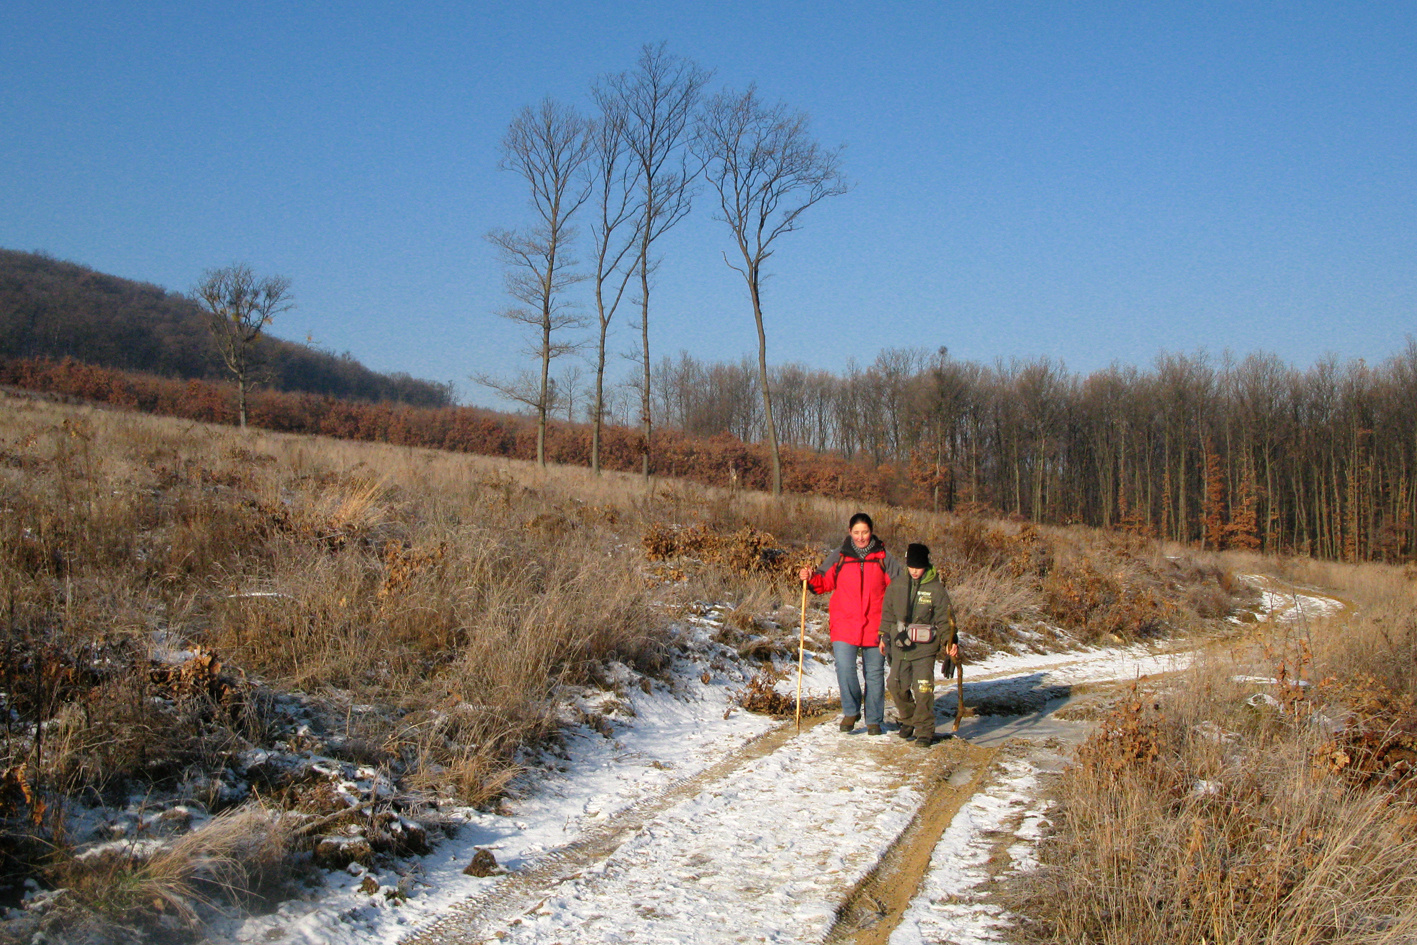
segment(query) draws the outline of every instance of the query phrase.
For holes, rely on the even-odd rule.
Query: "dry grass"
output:
[[[222,771],[242,748],[263,744],[273,726],[270,693],[300,691],[333,707],[374,703],[384,710],[346,718],[317,749],[387,765],[408,785],[477,803],[495,796],[516,772],[517,748],[554,734],[558,686],[587,682],[607,660],[656,673],[667,655],[638,552],[623,549],[622,530],[639,531],[638,494],[622,480],[561,476],[467,457],[223,430],[158,419],[6,398],[0,420],[0,705],[8,719],[0,746],[0,810],[9,840],[66,849],[66,806],[75,800],[119,802],[134,791],[177,790],[197,773]],[[166,860],[119,861],[112,887],[152,901],[148,881]],[[67,872],[25,857],[6,871]],[[112,900],[95,894],[88,902],[105,909]]]
[[[1417,934],[1417,714],[1414,710],[1412,586],[1400,572],[1378,566],[1347,567],[1295,561],[1286,565],[1295,580],[1328,582],[1358,607],[1355,613],[1266,632],[1253,653],[1217,655],[1193,668],[1179,686],[1163,691],[1137,690],[1107,718],[1060,781],[1050,835],[1041,848],[1043,868],[1014,883],[1015,906],[1026,918],[1029,939],[1050,942],[1167,943],[1180,941],[1320,943],[1410,942]],[[1277,683],[1236,682],[1258,672]]]
[[[81,905],[101,915],[139,924],[165,924],[155,920],[167,915],[189,929],[198,926],[201,908],[210,908],[218,902],[243,899],[275,888],[290,872],[291,822],[268,808],[255,804],[227,811],[167,845],[119,845],[80,857],[59,854],[49,873]]]

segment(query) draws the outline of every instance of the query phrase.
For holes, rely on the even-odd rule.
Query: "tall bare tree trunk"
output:
[[[642,469],[644,481],[648,486],[652,473],[652,436],[653,430],[651,396],[651,369],[649,331],[649,287],[647,271],[647,259],[649,248],[649,242],[647,237],[644,243],[640,262],[641,284],[641,324],[643,364],[641,408],[641,422],[643,434],[642,447],[643,454]]]
[[[761,384],[767,437],[771,452],[772,474],[772,490],[774,496],[782,496],[782,477],[780,451],[773,411],[767,364],[765,328],[760,301],[757,267],[753,265],[749,271],[749,283],[758,339],[758,349],[759,379]]]

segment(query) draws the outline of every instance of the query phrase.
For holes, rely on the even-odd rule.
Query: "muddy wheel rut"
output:
[[[836,920],[824,940],[828,944],[879,945],[886,942],[909,906],[929,868],[933,851],[949,825],[964,804],[982,789],[989,776],[999,749],[974,746],[957,738],[947,743],[947,761],[934,776],[925,800],[908,826],[885,852],[879,863],[856,884],[838,909]]]
[[[900,786],[913,790],[919,798],[910,821],[872,851],[874,863],[853,885],[825,883],[819,890],[828,915],[822,920],[803,924],[801,941],[854,942],[885,942],[907,908],[929,867],[932,850],[961,807],[988,782],[999,748],[973,745],[961,738],[948,738],[927,750],[892,736],[870,737],[858,733],[851,736],[828,735],[826,743],[838,747],[836,783],[824,775],[820,786],[823,791],[840,790],[858,763],[874,762]],[[494,941],[532,916],[551,896],[566,895],[566,887],[581,884],[596,886],[605,863],[621,851],[664,829],[656,820],[681,803],[726,789],[746,767],[779,751],[792,752],[794,739],[809,737],[811,728],[835,721],[834,717],[811,719],[798,737],[794,723],[787,723],[759,736],[713,766],[631,806],[571,844],[504,878],[488,891],[458,903],[438,920],[401,940],[409,945],[435,945]],[[730,858],[742,855],[729,844],[713,849],[714,855]],[[769,875],[760,878],[766,886],[783,878]],[[593,927],[586,929],[585,941],[595,940]],[[647,918],[655,914],[652,906],[644,911]],[[626,908],[640,908],[639,903],[626,903]]]

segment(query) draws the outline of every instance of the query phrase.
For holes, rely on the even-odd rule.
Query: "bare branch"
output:
[[[546,98],[536,108],[525,106],[511,124],[502,142],[500,168],[516,172],[527,181],[535,223],[523,229],[499,229],[486,234],[506,267],[506,292],[523,305],[505,309],[500,316],[531,329],[526,353],[539,359],[539,381],[529,386],[525,373],[510,381],[477,375],[474,380],[516,401],[534,406],[538,417],[537,459],[544,467],[546,423],[554,392],[550,376],[550,361],[576,348],[561,339],[563,331],[583,324],[563,299],[565,290],[585,277],[574,271],[575,260],[566,252],[576,233],[569,220],[593,193],[593,182],[584,172],[595,151],[592,123],[571,108]],[[526,399],[534,389],[534,401]]]
[[[634,207],[638,214],[635,270],[640,274],[641,340],[643,372],[641,413],[644,425],[643,471],[647,480],[651,472],[652,414],[650,399],[649,305],[652,244],[690,211],[696,173],[684,144],[702,91],[711,74],[687,59],[669,53],[665,43],[643,46],[635,69],[603,78],[593,92],[603,111],[617,122],[625,150],[636,166]]]

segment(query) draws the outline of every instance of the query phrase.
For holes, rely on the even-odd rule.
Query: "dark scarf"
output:
[[[858,548],[849,534],[844,541],[841,551],[842,557],[851,557],[862,561],[869,555],[879,549],[883,549],[884,545],[874,534],[865,548]]]

